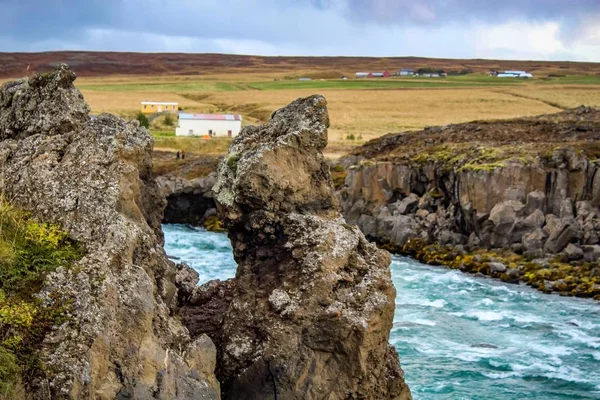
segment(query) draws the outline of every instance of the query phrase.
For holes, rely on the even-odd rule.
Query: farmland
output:
[[[274,110],[299,97],[319,93],[327,97],[331,122],[328,152],[332,155],[338,155],[365,141],[392,132],[417,130],[432,125],[444,125],[475,120],[501,119],[555,112],[580,105],[600,106],[600,65],[589,63],[568,63],[471,60],[345,58],[257,57],[214,55],[139,55],[135,58],[123,53],[58,53],[35,56],[27,55],[29,61],[39,70],[55,56],[55,61],[77,61],[73,68],[80,76],[76,83],[95,113],[109,112],[134,119],[142,100],[176,101],[187,112],[243,114],[244,124],[254,124],[266,121]],[[435,78],[395,77],[383,79],[354,79],[354,71],[378,70],[424,66],[457,70],[467,68],[473,72],[466,75]],[[222,153],[228,144],[169,136],[168,126],[155,125],[156,147],[166,149],[185,149],[190,152],[207,153]],[[486,76],[487,69],[520,68],[531,70],[536,78],[528,80],[505,79]],[[3,56],[11,61],[4,66],[16,68],[21,56]],[[298,81],[299,77],[311,77],[310,81]],[[143,67],[143,61],[148,62],[146,74]],[[339,79],[343,75],[349,76],[347,80]]]
[[[339,79],[304,81],[281,80],[275,73],[268,82],[263,75],[230,74],[230,75],[194,77],[157,77],[81,78],[76,82],[95,113],[110,112],[133,118],[138,111],[140,100],[152,100],[177,101],[186,111],[207,113],[224,112],[243,114],[244,124],[253,124],[266,121],[274,109],[281,107],[299,97],[319,93],[328,99],[331,121],[329,150],[336,155],[352,146],[387,133],[422,129],[426,126],[450,124],[482,119],[500,119],[556,112],[582,104],[600,107],[600,77],[572,77],[520,81],[477,75],[438,79],[396,78],[376,80]],[[190,151],[214,151],[216,147],[192,143],[194,139],[157,138],[157,146],[167,148],[182,146]]]

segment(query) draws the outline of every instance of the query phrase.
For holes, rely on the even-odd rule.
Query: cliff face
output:
[[[600,136],[600,110],[580,108],[559,114],[521,120],[473,123],[433,128],[420,132],[391,135],[367,144],[343,161],[348,169],[345,182],[338,193],[344,215],[350,223],[356,223],[367,236],[397,251],[415,255],[425,261],[444,264],[472,272],[482,272],[511,281],[523,280],[545,291],[555,291],[584,296],[600,296],[600,209],[600,178],[596,144]],[[476,253],[481,250],[510,253],[519,257],[481,257],[481,262],[463,262],[464,255]],[[505,264],[492,269],[488,263],[496,261]]]
[[[152,138],[146,130],[110,115],[88,116],[89,109],[73,85],[75,75],[62,64],[54,72],[5,84],[0,91],[0,189],[12,203],[30,212],[40,220],[60,224],[85,250],[85,256],[72,268],[61,268],[48,276],[39,296],[49,304],[59,297],[72,304],[64,324],[53,328],[40,345],[39,353],[48,375],[32,378],[30,393],[33,398],[162,399],[185,398],[218,399],[220,390],[214,374],[215,347],[206,335],[191,340],[185,328],[171,315],[177,307],[178,291],[175,268],[164,253],[160,228],[164,200],[151,175]]]
[[[225,283],[211,282],[195,290],[190,302],[195,305],[185,312],[193,313],[204,324],[190,324],[195,335],[203,332],[202,325],[208,326],[219,347],[219,378],[223,386],[224,397],[230,399],[345,399],[349,398],[410,399],[410,392],[404,381],[395,349],[387,344],[394,312],[395,291],[389,271],[390,255],[370,244],[359,230],[346,224],[336,202],[328,167],[321,153],[327,142],[328,114],[324,97],[314,96],[296,101],[275,113],[266,125],[246,127],[232,145],[220,166],[218,179],[214,188],[215,198],[231,239],[238,267],[236,278]]]

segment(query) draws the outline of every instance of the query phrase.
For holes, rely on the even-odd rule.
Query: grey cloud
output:
[[[391,23],[433,23],[437,24],[449,22],[473,20],[482,20],[490,22],[495,22],[514,19],[539,20],[561,20],[571,18],[578,18],[587,14],[600,12],[600,0],[513,0],[488,1],[476,0],[347,0],[349,13],[356,19],[369,20]]]
[[[142,0],[0,0],[0,51],[33,51],[72,48],[96,50],[169,51],[218,51],[224,43],[234,43],[236,50],[248,45],[247,53],[260,49],[269,49],[269,54],[310,54],[415,55],[468,57],[474,53],[473,42],[469,36],[479,26],[492,25],[508,21],[553,21],[559,23],[561,40],[584,36],[585,28],[595,21],[592,15],[600,15],[600,0],[501,0],[496,2],[467,0]]]

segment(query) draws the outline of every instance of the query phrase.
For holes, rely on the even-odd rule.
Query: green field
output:
[[[458,88],[465,87],[516,86],[521,86],[541,84],[564,85],[600,85],[600,76],[576,76],[537,78],[525,80],[513,78],[499,78],[482,75],[470,74],[462,76],[452,76],[441,78],[401,78],[397,77],[387,78],[376,78],[350,79],[346,80],[336,79],[303,81],[293,80],[280,80],[249,82],[216,82],[212,81],[174,82],[155,82],[95,84],[86,84],[78,85],[78,89],[111,92],[161,92],[165,91],[178,93],[187,92],[220,92],[254,90],[268,91],[277,90],[311,90],[330,89],[334,90],[347,89],[351,90],[368,89]]]

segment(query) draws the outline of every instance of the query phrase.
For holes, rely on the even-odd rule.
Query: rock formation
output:
[[[0,91],[0,191],[18,207],[28,210],[38,219],[62,225],[85,249],[86,255],[72,268],[61,268],[48,276],[40,294],[42,300],[51,304],[58,296],[72,304],[66,323],[53,327],[38,350],[48,376],[29,377],[31,398],[158,399],[218,399],[220,391],[214,372],[216,354],[214,345],[206,335],[191,341],[186,329],[171,315],[177,306],[176,269],[164,254],[160,226],[164,201],[151,175],[151,153],[153,142],[149,133],[135,122],[127,122],[110,115],[88,116],[89,109],[73,82],[76,76],[63,64],[53,72],[5,84]]]
[[[338,209],[328,167],[321,153],[327,142],[328,116],[325,99],[319,95],[297,100],[285,108],[275,111],[267,125],[246,127],[233,143],[219,168],[219,177],[214,189],[216,201],[232,242],[238,267],[236,278],[225,283],[212,282],[195,290],[191,300],[198,318],[204,317],[203,323],[191,328],[198,335],[206,325],[219,346],[218,376],[226,399],[411,399],[410,391],[404,381],[395,349],[388,342],[394,312],[395,292],[390,275],[390,255],[369,243],[357,228],[346,224]]]
[[[418,256],[425,261],[444,264],[472,272],[483,272],[513,282],[523,280],[545,291],[555,290],[569,294],[600,298],[600,169],[595,144],[600,138],[600,110],[582,107],[558,114],[507,121],[479,122],[431,128],[416,133],[389,135],[366,144],[344,160],[347,176],[338,193],[343,213],[349,223],[356,223],[367,236],[392,250]],[[510,269],[501,271],[488,265],[489,253],[482,258],[488,260],[477,264],[465,263],[459,259],[474,253],[475,252],[514,253],[519,256],[508,261]],[[431,245],[436,254],[431,257],[415,247],[415,241],[421,247]]]
[[[157,178],[157,182],[162,189],[167,201],[167,205],[164,212],[163,223],[183,223],[195,225],[201,225],[209,218],[216,215],[216,210],[212,192],[212,188],[216,181],[216,172],[212,172],[207,176],[190,180],[176,176],[161,176]]]

